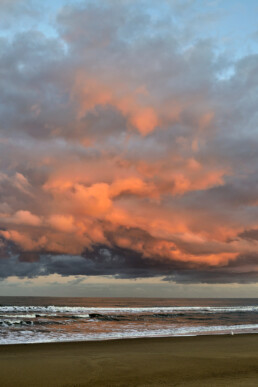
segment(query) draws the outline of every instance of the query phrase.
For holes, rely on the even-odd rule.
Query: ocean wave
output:
[[[34,324],[33,321],[29,320],[9,320],[5,319],[0,321],[0,325],[5,326],[22,325],[32,325]]]
[[[55,306],[0,306],[0,314],[9,313],[29,313],[33,312],[39,314],[44,314],[53,316],[56,314],[68,314],[77,317],[83,316],[86,317],[91,314],[113,314],[111,315],[120,314],[140,314],[144,313],[161,314],[172,313],[170,314],[187,313],[198,313],[202,314],[217,313],[242,313],[251,312],[258,313],[258,306],[239,306],[225,307],[203,306],[193,307],[195,306],[173,307],[77,307]]]
[[[6,318],[4,317],[13,318],[26,318],[30,319],[31,318],[35,318],[39,316],[35,314],[8,314],[10,313],[6,314],[6,313],[4,314],[0,314],[0,318]]]
[[[0,320],[0,326],[8,327],[13,326],[22,325],[26,326],[43,325],[62,325],[66,324],[66,321],[58,321],[40,320],[26,320],[8,319],[2,319],[4,320]]]

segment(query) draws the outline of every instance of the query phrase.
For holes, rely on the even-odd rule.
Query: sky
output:
[[[114,0],[78,1],[0,0],[0,291],[3,295],[185,297],[258,297],[258,143],[258,3],[254,0]]]

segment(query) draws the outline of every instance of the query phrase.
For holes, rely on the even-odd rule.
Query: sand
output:
[[[160,386],[240,386],[244,387],[253,386],[258,386],[258,335],[213,336],[119,340],[92,342],[37,344],[0,346],[0,386],[34,387],[39,386],[49,387],[68,386]]]

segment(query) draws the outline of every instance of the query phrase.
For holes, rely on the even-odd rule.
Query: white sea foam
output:
[[[0,314],[7,313],[30,313],[28,312],[51,314],[53,315],[57,313],[80,315],[87,315],[91,313],[109,314],[110,313],[114,314],[129,313],[135,314],[142,313],[206,313],[204,314],[213,313],[222,313],[245,312],[258,312],[258,306],[239,306],[225,307],[203,306],[193,307],[195,306],[187,307],[189,306],[181,307],[128,307],[78,307],[56,306],[0,306]]]
[[[4,317],[13,318],[25,318],[29,319],[32,318],[36,318],[36,314],[0,314],[0,318],[6,318]]]
[[[5,320],[0,320],[0,324],[5,326],[16,325],[33,325],[33,322],[29,320],[26,321],[22,320],[13,319],[9,320],[10,319],[3,319]]]
[[[175,327],[167,329],[156,330],[150,329],[139,330],[135,329],[126,329],[110,332],[90,333],[86,334],[76,333],[70,334],[69,332],[65,333],[49,332],[43,332],[24,331],[17,333],[8,334],[0,339],[0,344],[13,344],[59,342],[90,341],[117,339],[155,337],[191,336],[217,334],[230,334],[234,331],[234,334],[253,333],[258,333],[258,324],[247,324],[245,325],[223,326],[217,326],[179,327]]]

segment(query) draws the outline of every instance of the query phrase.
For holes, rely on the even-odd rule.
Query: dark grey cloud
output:
[[[41,251],[27,252],[20,252],[18,247],[1,239],[0,277],[2,280],[11,276],[17,276],[21,278],[32,278],[54,274],[58,274],[64,277],[75,276],[111,276],[122,279],[133,279],[142,278],[163,277],[163,281],[189,284],[192,283],[215,284],[238,283],[243,284],[252,283],[256,283],[258,278],[258,254],[240,255],[234,260],[211,268],[207,263],[193,263],[180,261],[158,256],[154,257],[147,257],[133,249],[122,248],[118,246],[109,247],[105,245],[96,245],[84,251],[81,256],[63,255]]]
[[[238,235],[240,236],[238,237],[244,238],[242,239],[253,240],[255,241],[258,240],[258,229],[249,229],[251,230],[246,230]]]
[[[244,257],[239,257],[233,264],[229,264],[221,267],[210,268],[205,265],[195,265],[157,258],[147,259],[133,250],[118,248],[120,247],[110,249],[105,246],[96,246],[90,251],[85,251],[82,256],[44,255],[46,254],[29,253],[12,256],[8,259],[1,259],[0,264],[1,272],[0,277],[3,279],[12,276],[17,276],[23,278],[32,278],[54,274],[58,274],[65,277],[81,275],[88,276],[101,276],[105,275],[114,276],[114,278],[129,279],[157,277],[163,277],[163,281],[171,281],[179,283],[196,283],[215,284],[238,283],[243,284],[252,283],[256,283],[258,278],[258,256]]]

